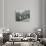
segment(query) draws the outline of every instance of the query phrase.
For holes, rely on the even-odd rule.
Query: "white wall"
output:
[[[4,11],[5,9],[4,13],[4,17],[5,27],[7,27],[11,28],[11,31],[20,32],[33,32],[35,28],[41,26],[42,24],[42,20],[41,16],[42,18],[41,14],[42,16],[41,11],[41,1],[39,0],[4,0],[4,4],[5,2],[4,7],[5,8]],[[22,10],[27,8],[30,9],[30,22],[16,22],[15,19],[15,10],[18,9]]]
[[[0,0],[0,30],[3,26],[3,0]],[[2,33],[1,29],[0,32],[1,33]]]
[[[0,0],[0,27],[4,26],[3,25],[3,0]]]

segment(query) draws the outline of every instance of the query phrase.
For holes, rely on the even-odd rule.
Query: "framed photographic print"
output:
[[[19,21],[23,21],[28,22],[30,19],[30,10],[16,10],[16,21],[21,22]]]

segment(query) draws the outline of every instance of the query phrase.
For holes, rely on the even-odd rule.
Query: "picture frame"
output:
[[[19,22],[23,21],[28,22],[30,19],[30,10],[16,10],[16,21]]]

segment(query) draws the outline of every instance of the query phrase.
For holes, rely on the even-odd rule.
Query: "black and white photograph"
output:
[[[30,19],[30,10],[25,10],[23,11],[19,10],[21,11],[16,11],[16,21],[21,22],[19,21],[23,21],[28,22]]]
[[[46,46],[46,0],[0,0],[0,46]]]

